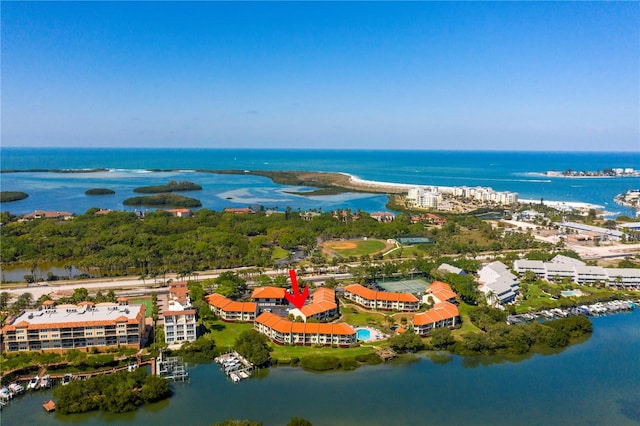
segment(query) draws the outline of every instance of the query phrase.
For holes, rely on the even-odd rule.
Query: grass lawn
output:
[[[136,305],[145,305],[145,317],[151,317],[152,313],[152,301],[150,297],[148,298],[130,299],[130,303]]]
[[[216,342],[216,346],[221,349],[225,349],[234,345],[236,339],[242,332],[253,329],[253,323],[227,323],[220,320],[210,322],[207,326],[210,328],[210,337]]]
[[[333,356],[339,358],[351,358],[356,356],[369,354],[374,352],[374,348],[370,347],[362,346],[354,348],[341,348],[321,347],[319,348],[307,346],[282,346],[271,343],[270,345],[274,350],[270,353],[271,357],[286,361],[296,357],[301,358],[313,355],[318,355]]]
[[[353,308],[349,307],[341,307],[342,317],[341,322],[345,322],[353,326],[364,326],[373,325],[373,326],[385,324],[385,315],[380,313],[366,312],[353,312]]]
[[[343,257],[367,255],[376,253],[382,250],[386,247],[386,243],[380,240],[375,240],[369,239],[367,240],[332,241],[324,243],[324,246],[328,249]]]
[[[289,255],[288,251],[280,247],[276,247],[273,249],[272,256],[272,260],[277,260],[285,258]]]
[[[516,313],[525,313],[531,311],[535,311],[559,307],[560,305],[559,300],[553,300],[549,294],[543,292],[537,285],[532,284],[527,286],[527,299],[520,302],[516,309]]]
[[[476,332],[483,331],[479,329],[479,328],[472,324],[468,313],[471,306],[463,302],[459,303],[459,309],[460,317],[462,321],[462,325],[460,329],[454,330],[454,334],[465,334],[471,332]]]

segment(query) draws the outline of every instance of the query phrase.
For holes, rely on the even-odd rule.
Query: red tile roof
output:
[[[185,309],[187,310],[177,311],[164,311],[163,314],[165,317],[170,316],[176,316],[191,315],[195,315],[197,310],[193,309]]]
[[[458,317],[459,315],[459,311],[457,306],[451,303],[444,301],[434,305],[433,308],[423,313],[414,315],[413,321],[414,325],[424,325],[434,323],[443,320]]]
[[[353,284],[345,287],[345,290],[368,300],[392,301],[403,302],[418,302],[419,300],[413,295],[409,293],[401,293],[377,291],[366,288],[359,284]]]

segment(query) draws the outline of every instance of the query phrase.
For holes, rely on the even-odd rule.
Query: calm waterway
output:
[[[175,395],[167,401],[147,406],[133,413],[118,415],[96,413],[68,416],[46,413],[40,404],[51,397],[51,391],[34,392],[15,400],[2,411],[2,426],[19,425],[74,424],[93,425],[115,424],[140,425],[207,425],[229,418],[247,418],[263,421],[265,425],[284,425],[293,416],[303,416],[316,425],[496,425],[500,424],[519,425],[636,425],[640,423],[640,311],[593,319],[595,331],[589,341],[553,355],[535,355],[524,361],[487,364],[488,358],[468,359],[452,356],[439,364],[421,356],[416,362],[398,362],[362,368],[352,372],[313,374],[298,368],[281,367],[267,370],[261,379],[255,378],[236,384],[229,383],[215,364],[197,365],[190,369],[191,383],[175,385]]]

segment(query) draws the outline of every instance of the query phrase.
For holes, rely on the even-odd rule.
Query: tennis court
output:
[[[409,293],[424,293],[429,282],[420,278],[415,279],[397,280],[384,280],[386,281],[379,280],[375,283],[381,288],[388,292]]]

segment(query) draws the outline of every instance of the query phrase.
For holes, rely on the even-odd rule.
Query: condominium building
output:
[[[292,322],[272,313],[264,312],[259,315],[254,324],[254,329],[265,335],[275,343],[279,344],[310,345],[337,345],[341,347],[348,347],[357,342],[357,338],[356,331],[346,323],[335,323],[331,324],[319,323]]]
[[[445,301],[443,302],[437,303],[428,311],[414,315],[413,321],[414,333],[424,336],[435,328],[446,327],[451,328],[460,323],[460,319],[458,307],[451,303]]]
[[[305,322],[309,319],[314,319],[321,321],[332,319],[338,314],[338,306],[336,299],[335,290],[323,287],[316,289],[310,298],[310,303],[299,309],[293,309],[289,312],[295,317],[301,317]]]
[[[484,293],[487,300],[492,303],[497,303],[504,304],[514,301],[519,291],[520,283],[517,277],[511,273],[505,265],[498,261],[495,261],[485,266],[478,272],[480,285],[479,290]]]
[[[288,305],[289,303],[285,296],[285,289],[280,287],[267,286],[255,288],[252,294],[251,298],[261,307]]]
[[[210,306],[211,310],[223,320],[229,322],[241,321],[246,322],[250,322],[255,320],[257,314],[258,306],[256,302],[238,302],[216,293],[204,297],[205,299]]]
[[[589,266],[579,260],[570,258],[563,256],[556,256],[551,262],[516,260],[514,263],[514,270],[521,275],[529,271],[535,272],[537,276],[548,281],[559,281],[565,279],[569,279],[577,284],[590,284],[605,283],[609,285],[620,287],[635,287],[640,286],[640,269],[634,268],[605,268],[597,266]]]
[[[2,328],[6,352],[31,351],[55,351],[60,352],[72,349],[88,350],[90,348],[126,347],[141,348],[145,329],[145,305],[129,305],[125,299],[118,303],[104,303],[82,302],[76,305],[72,304],[55,305],[54,301],[47,301],[37,309],[23,311]]]
[[[378,291],[367,288],[359,284],[353,284],[344,288],[344,297],[364,307],[371,309],[406,311],[414,311],[418,310],[420,302],[418,298],[411,294],[407,293],[399,293]]]
[[[167,310],[163,312],[164,322],[165,343],[170,345],[178,343],[189,342],[195,341],[197,337],[197,330],[196,313],[195,309],[179,309],[179,305],[173,305],[172,308],[178,310]]]
[[[424,303],[429,303],[429,298],[431,298],[435,304],[442,302],[447,302],[455,304],[457,303],[456,297],[456,293],[452,291],[451,287],[446,283],[438,281],[434,281],[427,289],[425,294],[422,299]]]

